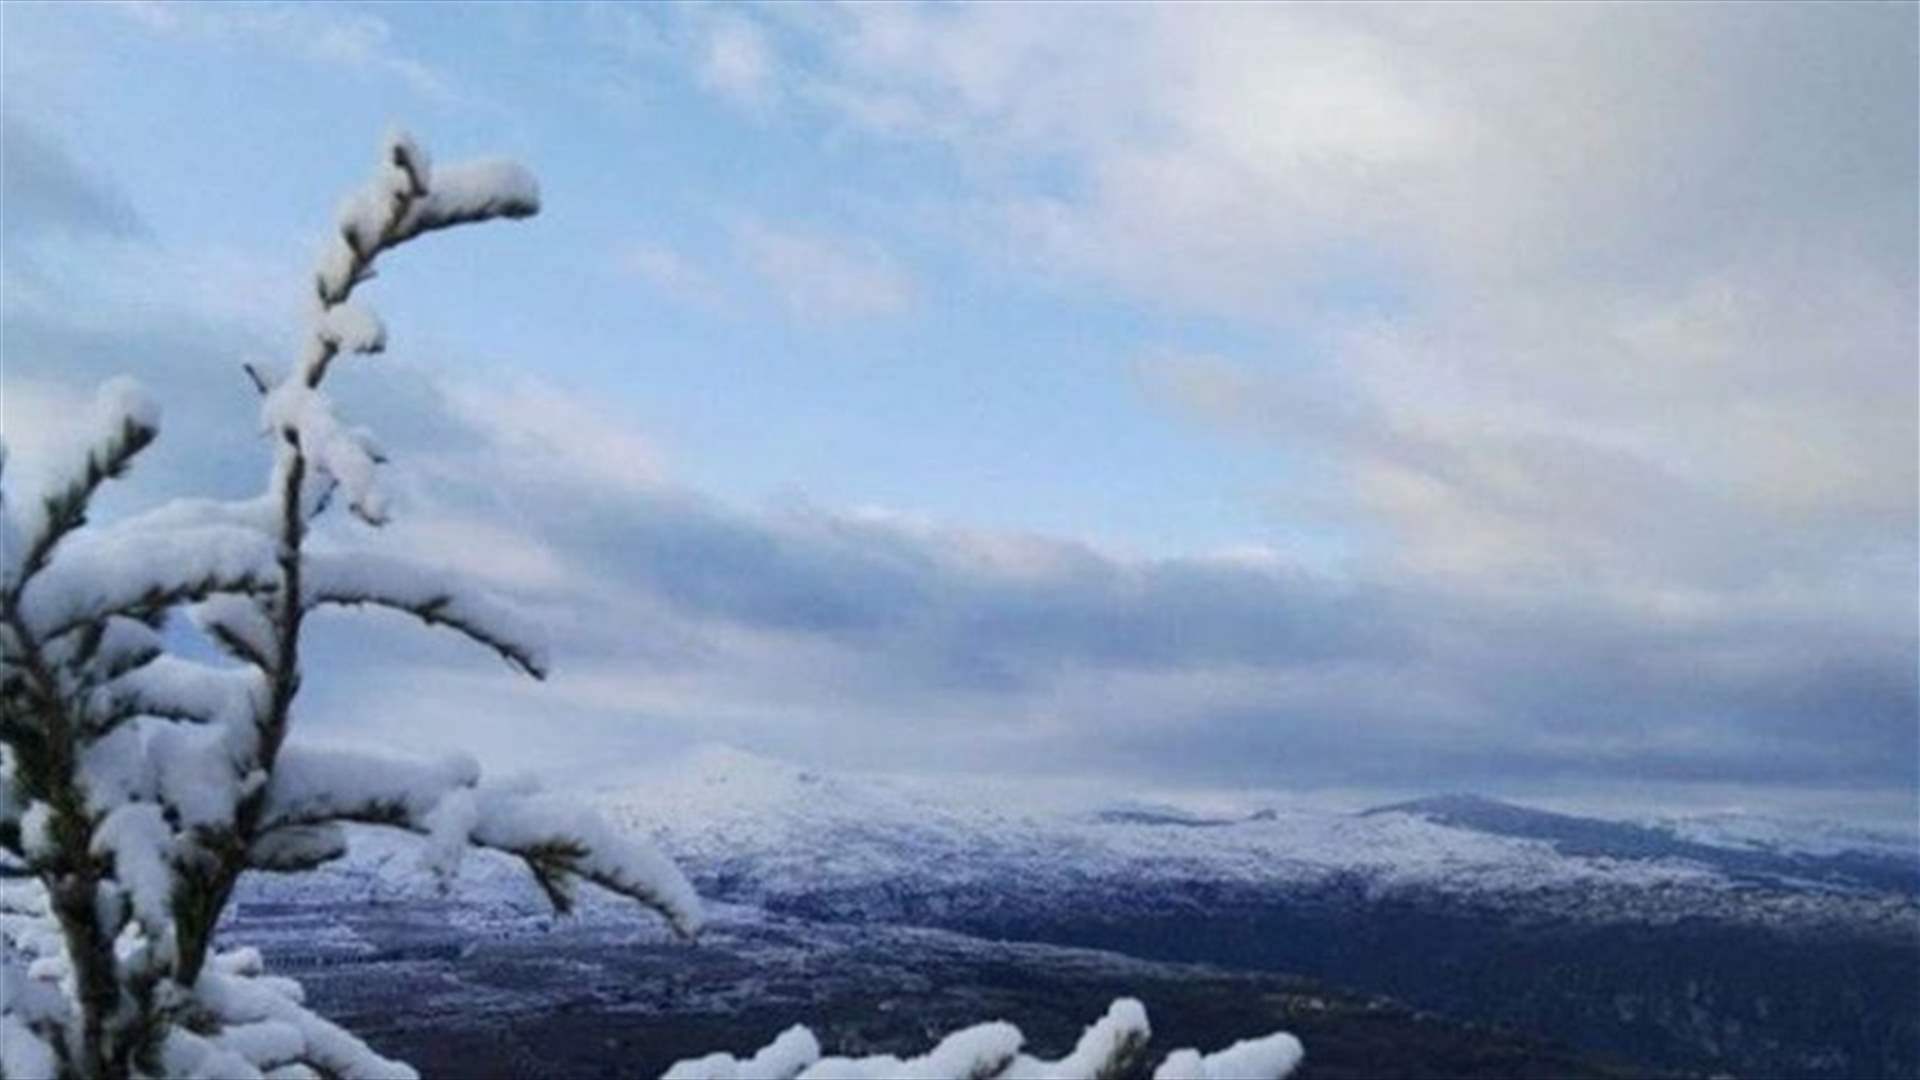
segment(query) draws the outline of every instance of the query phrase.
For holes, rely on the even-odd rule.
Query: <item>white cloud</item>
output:
[[[627,245],[618,255],[617,264],[621,270],[638,277],[657,290],[693,307],[712,309],[724,306],[725,295],[721,286],[708,272],[671,246],[659,243],[639,241]]]
[[[500,589],[516,592],[547,592],[580,584],[551,545],[511,525],[433,506],[408,506],[409,514],[383,529],[382,550],[431,566],[449,565],[463,574]]]
[[[442,379],[440,390],[453,416],[483,435],[493,456],[491,468],[522,481],[540,477],[551,483],[584,483],[627,492],[654,490],[661,481],[662,469],[657,451],[647,439],[591,401],[540,378],[524,375],[488,381],[470,377]]]
[[[1151,307],[1225,316],[1267,341],[1198,367],[1153,363],[1145,385],[1192,416],[1278,441],[1323,468],[1339,523],[1396,567],[1506,586],[1521,567],[1541,584],[1602,583],[1640,592],[1725,588],[1730,580],[1790,579],[1840,590],[1861,567],[1910,564],[1916,511],[1915,257],[1915,34],[1912,8],[1610,7],[1241,5],[1108,8],[866,5],[794,15],[788,25],[827,57],[806,100],[849,126],[945,146],[965,165],[978,220],[1011,263],[1110,286]],[[1911,568],[1877,584],[1897,597]]]
[[[312,4],[276,3],[230,4],[174,4],[143,0],[132,0],[115,7],[156,32],[232,47],[266,48],[319,64],[384,75],[401,81],[423,97],[444,101],[456,96],[442,72],[394,46],[392,25],[375,14]]]
[[[697,76],[703,87],[742,106],[756,109],[768,104],[777,89],[775,63],[763,31],[750,19],[734,13],[716,13],[708,19]]]
[[[775,226],[749,217],[733,222],[733,240],[741,258],[761,276],[794,315],[808,319],[860,318],[898,314],[913,305],[916,290],[913,278],[897,260],[871,241],[841,238],[813,230]]]

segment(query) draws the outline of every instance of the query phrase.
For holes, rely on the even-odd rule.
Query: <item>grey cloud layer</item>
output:
[[[1349,527],[1387,530],[1385,549],[1340,577],[1258,556],[1131,560],[1063,539],[992,534],[822,508],[741,510],[671,486],[615,419],[539,383],[521,385],[512,426],[463,373],[429,377],[397,360],[341,373],[340,390],[389,445],[414,515],[450,538],[478,520],[521,545],[513,565],[471,543],[436,552],[493,577],[554,622],[559,669],[552,686],[515,688],[463,654],[377,621],[315,638],[343,678],[317,679],[307,705],[323,730],[406,700],[458,742],[477,711],[492,715],[501,760],[532,757],[576,716],[609,756],[676,738],[720,738],[866,764],[1098,772],[1124,778],[1445,788],[1575,779],[1597,784],[1717,781],[1761,788],[1852,785],[1901,794],[1920,786],[1920,698],[1915,665],[1911,246],[1912,135],[1911,106],[1876,96],[1910,70],[1911,40],[1851,8],[1836,16],[1603,15],[1608,40],[1650,48],[1672,94],[1634,85],[1528,14],[1509,26],[1439,27],[1439,58],[1492,60],[1507,43],[1549,90],[1515,129],[1400,85],[1402,50],[1402,17],[1234,14],[1295,51],[1331,50],[1382,81],[1344,89],[1370,108],[1352,128],[1314,120],[1314,100],[1343,86],[1323,64],[1305,82],[1268,85],[1242,49],[1183,92],[1201,95],[1144,144],[1111,106],[1074,128],[1068,115],[1138,84],[1032,44],[1037,23],[981,9],[861,9],[849,56],[860,79],[767,98],[892,106],[898,127],[977,145],[1035,140],[1091,169],[1088,200],[1043,208],[1054,265],[1211,308],[1240,311],[1249,282],[1286,281],[1331,236],[1312,218],[1379,245],[1399,223],[1324,187],[1328,162],[1359,161],[1385,182],[1446,181],[1407,209],[1433,213],[1413,252],[1464,315],[1399,312],[1390,325],[1330,329],[1331,370],[1281,377],[1254,358],[1152,368],[1148,382],[1196,414],[1326,459]],[[169,406],[168,430],[136,490],[247,493],[264,464],[235,362],[261,345],[241,321],[164,304],[103,327],[78,295],[52,305],[10,288],[5,310],[7,383],[83,386],[122,369],[147,377]],[[102,244],[140,244],[110,188],[84,177],[57,143],[8,126],[7,193],[62,227],[7,236],[8,274],[83,233]],[[1221,25],[1131,10],[1098,36],[1146,52],[1144,71],[1189,72]],[[1564,120],[1600,131],[1588,178],[1576,147],[1546,140],[1527,171],[1457,174],[1476,152],[1511,151],[1533,125]],[[1218,130],[1228,90],[1301,122]],[[1609,115],[1588,100],[1607,88],[1634,91]],[[1732,100],[1776,70],[1787,88]],[[1664,108],[1691,119],[1683,128],[1651,121]],[[1636,171],[1670,149],[1672,171]],[[1454,208],[1480,177],[1493,189]],[[1616,234],[1582,239],[1615,214]]]
[[[632,673],[634,687],[665,678],[685,699],[657,703],[666,719],[698,734],[704,714],[765,714],[729,731],[827,752],[856,752],[873,731],[904,725],[920,735],[907,761],[937,745],[952,763],[1120,769],[1132,774],[1312,784],[1495,784],[1518,776],[1804,785],[1847,783],[1895,791],[1916,784],[1916,686],[1912,629],[1836,614],[1814,602],[1665,616],[1610,604],[1604,596],[1498,597],[1406,582],[1342,580],[1249,558],[1118,559],[1072,542],[979,533],[809,510],[743,512],[676,491],[595,499],[590,510],[525,492],[534,520],[566,520],[561,544],[592,586],[569,602],[599,606],[572,662],[588,673]],[[662,654],[636,647],[635,641],[679,643]],[[789,707],[829,701],[831,716]]]
[[[144,236],[146,228],[129,203],[110,186],[95,179],[59,143],[10,109],[0,121],[0,138],[8,151],[0,161],[0,199],[4,199],[6,236],[10,257],[15,243],[42,232],[99,233],[124,237]]]

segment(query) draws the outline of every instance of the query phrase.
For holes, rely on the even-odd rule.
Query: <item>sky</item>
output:
[[[394,554],[461,569],[543,622],[556,663],[547,683],[523,681],[459,642],[376,616],[331,621],[311,634],[300,736],[429,752],[466,745],[490,766],[583,777],[710,741],[825,767],[1007,776],[1142,791],[1263,788],[1340,801],[1468,790],[1563,806],[1751,810],[1911,823],[1920,787],[1916,38],[1914,5],[196,5],[11,3],[0,8],[4,121],[0,338],[9,490],[28,490],[98,382],[131,373],[165,408],[162,440],[101,504],[105,518],[179,494],[252,495],[269,460],[242,361],[284,368],[309,316],[308,274],[340,198],[370,173],[383,131],[404,125],[441,161],[505,154],[539,175],[539,217],[433,235],[392,254],[362,294],[386,319],[390,347],[329,380],[344,409],[388,447],[392,525],[330,527]]]

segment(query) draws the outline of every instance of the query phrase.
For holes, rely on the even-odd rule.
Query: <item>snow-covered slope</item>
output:
[[[835,919],[934,923],[1087,904],[1106,910],[1258,904],[1334,894],[1362,903],[1396,899],[1474,905],[1529,917],[1662,923],[1700,917],[1744,922],[1911,926],[1920,910],[1909,882],[1920,880],[1920,854],[1878,835],[1850,846],[1851,832],[1802,833],[1791,857],[1755,845],[1784,833],[1780,825],[1727,820],[1647,826],[1552,814],[1473,797],[1443,797],[1353,814],[1316,809],[1192,807],[1089,792],[1021,792],[989,782],[831,774],[713,745],[597,793],[613,824],[654,837],[710,898]],[[357,836],[354,853],[316,878],[257,878],[242,894],[243,902],[431,899],[442,892],[404,837]],[[513,865],[475,852],[463,868],[454,918],[538,913],[545,906],[538,892]]]
[[[1602,821],[1453,795],[1352,814],[1259,800],[1154,798],[1137,793],[822,773],[722,748],[710,748],[600,791],[598,799],[615,824],[656,838],[708,899],[719,942],[755,938],[810,973],[840,962],[819,950],[836,935],[893,946],[930,927],[973,949],[1001,940],[1091,948],[1131,957],[1318,978],[1447,1014],[1536,1031],[1625,1060],[1661,1063],[1684,1072],[1824,1076],[1912,1075],[1919,856],[1893,839],[1795,827],[1717,819],[1713,828]],[[612,897],[588,897],[581,918],[558,924],[517,865],[471,852],[444,896],[410,837],[357,832],[350,855],[317,873],[245,880],[228,932],[302,972],[355,964],[341,986],[374,972],[421,964],[470,982],[484,1005],[503,993],[490,948],[541,950],[576,937],[587,954],[667,948],[666,928]],[[762,961],[710,970],[714,955],[693,949],[702,978],[758,1000],[769,986]],[[654,976],[613,964],[585,1001],[626,1003]],[[916,951],[900,998],[920,1004],[953,970]],[[541,1015],[564,1027],[571,1010],[542,1007]]]
[[[1885,838],[1859,849],[1845,847],[1846,833],[1828,834],[1826,855],[1847,854],[1855,863],[1756,859],[1751,848],[1703,836],[1538,812],[1479,799],[1482,815],[1446,815],[1420,803],[1361,814],[1269,806],[1235,811],[1056,793],[1037,802],[991,784],[826,774],[722,747],[708,747],[652,777],[602,793],[604,807],[617,823],[655,834],[706,890],[738,902],[775,904],[807,897],[809,912],[885,918],[913,912],[938,914],[943,903],[1042,906],[1053,901],[1126,903],[1157,895],[1233,892],[1237,896],[1343,890],[1365,899],[1437,895],[1553,916],[1662,921],[1694,916],[1766,921],[1911,919],[1915,899],[1897,883],[1920,879],[1920,852],[1902,850]],[[1568,843],[1541,820],[1582,835],[1628,835],[1635,843]]]

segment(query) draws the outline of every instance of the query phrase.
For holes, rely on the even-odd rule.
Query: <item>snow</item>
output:
[[[173,846],[173,833],[158,805],[151,802],[131,802],[120,806],[107,815],[93,833],[92,853],[112,857],[113,877],[130,898],[134,915],[153,940],[159,940],[171,926],[174,877],[169,857]]]
[[[85,487],[91,472],[97,482],[107,466],[131,450],[130,438],[141,441],[153,438],[160,425],[160,408],[137,381],[124,376],[110,378],[98,388],[84,415],[78,418],[71,435],[52,451],[40,475],[35,477],[37,490],[19,491],[17,485],[9,504],[14,535],[7,542],[3,580],[10,583],[21,568],[15,563],[46,527],[43,499]]]
[[[1495,835],[1402,814],[1361,815],[1267,800],[1260,814],[1231,809],[1214,800],[1188,805],[1175,796],[1157,800],[1165,815],[1130,818],[1108,814],[1116,793],[1089,791],[1066,797],[1052,785],[976,785],[943,778],[831,773],[711,745],[625,777],[598,794],[610,819],[633,830],[646,830],[696,878],[725,889],[717,898],[749,905],[788,902],[828,903],[851,918],[898,918],[897,897],[998,897],[1009,903],[1050,905],[1096,890],[1121,898],[1203,882],[1247,895],[1356,887],[1373,899],[1440,893],[1494,908],[1521,908],[1585,920],[1663,922],[1697,915],[1766,922],[1914,918],[1914,899],[1861,891],[1767,889],[1701,862],[1675,857],[1617,858],[1564,854],[1548,841]]]
[[[697,933],[702,921],[700,900],[679,868],[645,840],[610,827],[597,813],[567,800],[512,785],[479,785],[477,766],[469,755],[457,755],[434,762],[409,761],[371,754],[291,744],[283,750],[267,792],[265,820],[271,826],[347,821],[387,824],[427,835],[423,865],[445,878],[458,868],[464,846],[471,843],[521,857],[551,875],[550,884],[567,897],[569,880],[577,878],[635,899],[659,911],[683,936]]]
[[[258,970],[258,954],[248,950],[239,963],[211,964],[194,986],[195,1001],[226,1024],[217,1035],[207,1039],[178,1027],[172,1029],[162,1053],[169,1075],[220,1077],[259,1076],[263,1065],[283,1065],[296,1058],[312,1063],[330,1074],[345,1078],[418,1078],[418,1073],[406,1065],[382,1057],[357,1038],[306,1009],[295,982],[250,973]]]
[[[698,933],[704,918],[700,899],[680,868],[644,838],[644,832],[615,828],[597,813],[564,799],[514,792],[482,789],[472,836],[477,844],[517,853],[564,845],[580,849],[565,864],[570,873],[613,891],[638,899],[659,911],[681,935],[691,937]]]
[[[273,545],[268,537],[255,530],[219,524],[157,531],[137,530],[121,525],[105,528],[83,528],[62,543],[49,567],[27,582],[18,602],[23,619],[42,640],[108,613],[135,609],[163,593],[189,597],[212,586],[274,581]]]
[[[106,873],[28,883],[88,907],[110,939],[123,1007],[83,1019],[61,935],[46,913],[22,910],[9,884],[0,918],[0,1020],[9,1044],[0,1073],[44,1072],[47,1033],[66,1027],[65,1044],[137,1038],[169,1076],[412,1076],[302,1006],[298,984],[261,974],[258,954],[214,956],[193,984],[181,985],[161,973],[172,958],[174,906],[224,905],[233,875],[254,866],[283,870],[312,867],[344,854],[347,821],[377,822],[426,835],[424,863],[442,880],[454,875],[471,844],[519,857],[559,904],[581,880],[642,901],[690,936],[700,926],[700,903],[683,875],[644,840],[622,836],[591,811],[512,785],[482,785],[470,756],[419,763],[291,746],[274,758],[296,669],[281,668],[283,639],[267,613],[304,614],[319,604],[383,604],[462,632],[538,676],[546,664],[527,627],[502,603],[462,594],[459,581],[373,558],[302,551],[303,528],[336,490],[364,521],[384,521],[386,505],[374,482],[383,456],[366,431],[343,423],[319,386],[335,354],[380,352],[387,330],[372,309],[347,300],[381,252],[431,229],[538,210],[538,185],[520,166],[490,161],[436,170],[408,134],[390,133],[373,179],[341,204],[337,231],[316,268],[319,296],[302,363],[263,395],[260,424],[275,437],[268,491],[247,501],[181,500],[101,529],[84,525],[94,487],[120,470],[157,432],[158,410],[130,379],[107,382],[77,434],[77,450],[40,499],[0,503],[0,586],[6,590],[8,670],[33,669],[33,719],[73,753],[26,752],[27,738],[8,735],[0,808],[31,871],[96,858]],[[164,654],[157,628],[169,609],[191,605],[196,622],[243,666],[219,668]],[[309,592],[275,601],[262,598],[293,581],[281,564],[298,557]],[[53,814],[73,786],[86,797],[86,821]],[[237,814],[253,795],[263,796],[264,828]],[[230,840],[250,844],[238,860]]]
[[[31,800],[20,817],[21,849],[30,861],[39,861],[51,858],[58,852],[52,834],[53,811],[51,805],[41,800]]]
[[[104,382],[97,392],[93,421],[97,430],[114,431],[122,424],[131,424],[140,428],[157,431],[160,423],[160,409],[157,403],[136,380],[126,376],[115,376]]]
[[[199,629],[210,637],[241,653],[243,658],[260,662],[272,657],[274,649],[274,628],[258,603],[248,597],[232,594],[218,594],[190,608],[188,612],[190,618]]]
[[[342,201],[336,216],[336,223],[351,252],[358,252],[362,259],[377,250],[387,226],[393,215],[394,205],[392,194],[385,184],[375,184],[357,191]]]
[[[336,297],[344,295],[350,285],[358,262],[358,258],[343,236],[336,236],[329,241],[316,266],[315,273],[317,289],[323,297]]]
[[[1017,1053],[1023,1039],[1018,1029],[1003,1021],[974,1026],[949,1035],[925,1055],[909,1059],[880,1055],[861,1058],[825,1057],[802,1071],[797,1080],[971,1080],[978,1077],[993,1077],[1002,1071]]]
[[[1136,999],[1122,998],[1113,1002],[1104,1016],[1088,1027],[1069,1055],[1051,1063],[1022,1055],[1006,1075],[1006,1080],[1074,1080],[1105,1075],[1101,1070],[1106,1063],[1127,1058],[1143,1051],[1152,1032],[1144,1005]]]
[[[11,1002],[0,1003],[0,1075],[24,1078],[54,1077],[58,1072],[55,1055],[51,1046],[23,1022],[10,1007]]]
[[[386,329],[379,317],[370,309],[362,305],[347,302],[324,308],[317,321],[316,334],[322,340],[330,343],[345,351],[366,354],[383,351],[386,341]]]
[[[184,827],[223,828],[232,824],[243,790],[242,778],[236,774],[236,765],[250,758],[256,735],[251,724],[199,725],[157,719],[142,726],[146,737],[147,755],[153,766],[159,795]]]
[[[1224,1050],[1203,1056],[1191,1049],[1177,1051],[1169,1056],[1154,1073],[1154,1080],[1240,1080],[1247,1077],[1272,1077],[1276,1080],[1290,1076],[1304,1059],[1304,1049],[1298,1038],[1286,1033],[1276,1033],[1262,1038],[1239,1041]]]
[[[456,872],[479,822],[479,807],[472,791],[464,788],[446,794],[421,821],[427,833],[422,862],[439,877],[446,878]]]
[[[407,235],[450,224],[496,217],[525,217],[538,213],[540,202],[538,183],[529,171],[512,161],[492,159],[441,167],[435,171],[427,196],[415,204],[400,231]]]
[[[1204,829],[1103,820],[1097,811],[1011,803],[997,791],[984,798],[938,780],[822,773],[724,748],[707,747],[663,766],[655,774],[601,796],[614,820],[657,826],[668,846],[701,864],[749,860],[769,890],[804,881],[821,890],[886,877],[903,869],[953,884],[990,880],[1016,863],[1026,875],[1056,876],[1068,870],[1146,881],[1202,876],[1244,881],[1311,880],[1359,870],[1385,887],[1455,880],[1485,886],[1533,887],[1544,881],[1620,880],[1623,874],[1651,881],[1699,881],[1710,875],[1691,864],[1621,867],[1562,856],[1542,842],[1495,837],[1399,816],[1366,817],[1292,809]]]
[[[372,604],[407,612],[431,624],[449,627],[498,652],[507,662],[535,676],[544,676],[549,663],[540,628],[503,601],[495,597],[469,578],[432,566],[360,552],[332,552],[316,550],[308,554],[303,573],[303,603],[308,606]]]
[[[316,825],[288,825],[268,830],[257,839],[249,850],[249,864],[256,869],[274,871],[305,870],[340,857],[347,852],[348,842],[345,830],[337,824],[327,823]]]
[[[821,1057],[817,1038],[804,1026],[791,1027],[750,1059],[741,1060],[722,1052],[676,1062],[661,1080],[736,1080],[798,1076],[799,1080],[1097,1080],[1132,1073],[1133,1065],[1145,1052],[1151,1029],[1144,1006],[1133,998],[1116,999],[1102,1018],[1089,1026],[1070,1054],[1056,1061],[1044,1061],[1020,1053],[1025,1038],[1018,1028],[1001,1020],[980,1024],[949,1034],[925,1055],[905,1059],[891,1055]],[[1301,1043],[1290,1034],[1278,1033],[1244,1041],[1209,1056],[1190,1049],[1171,1054],[1155,1074],[1157,1080],[1281,1080],[1297,1068],[1303,1056]]]
[[[262,430],[293,433],[309,463],[342,488],[354,513],[372,523],[381,523],[386,517],[385,499],[374,487],[378,457],[369,440],[359,431],[348,428],[338,420],[328,396],[297,378],[288,378],[270,392],[260,405]]]
[[[104,815],[132,799],[150,793],[152,786],[151,773],[140,732],[136,727],[124,725],[82,750],[79,772],[80,784],[89,811],[97,815]]]
[[[451,790],[471,786],[478,781],[478,766],[470,755],[454,754],[435,761],[406,760],[368,752],[310,746],[296,742],[282,748],[267,793],[263,819],[269,824],[318,823],[343,818],[411,823],[424,820]]]
[[[797,1075],[820,1058],[821,1048],[816,1037],[802,1024],[788,1028],[752,1057],[743,1061],[724,1053],[714,1053],[705,1057],[677,1062],[663,1074],[662,1080],[784,1080]]]
[[[236,747],[248,747],[255,718],[265,708],[269,689],[265,677],[255,668],[216,667],[165,654],[142,667],[117,677],[106,687],[108,692],[131,706],[156,716],[188,716],[230,733],[238,740]]]
[[[385,158],[396,168],[408,173],[415,186],[415,192],[431,188],[433,180],[432,165],[428,154],[416,141],[411,134],[402,129],[395,128],[389,131],[384,142]]]

